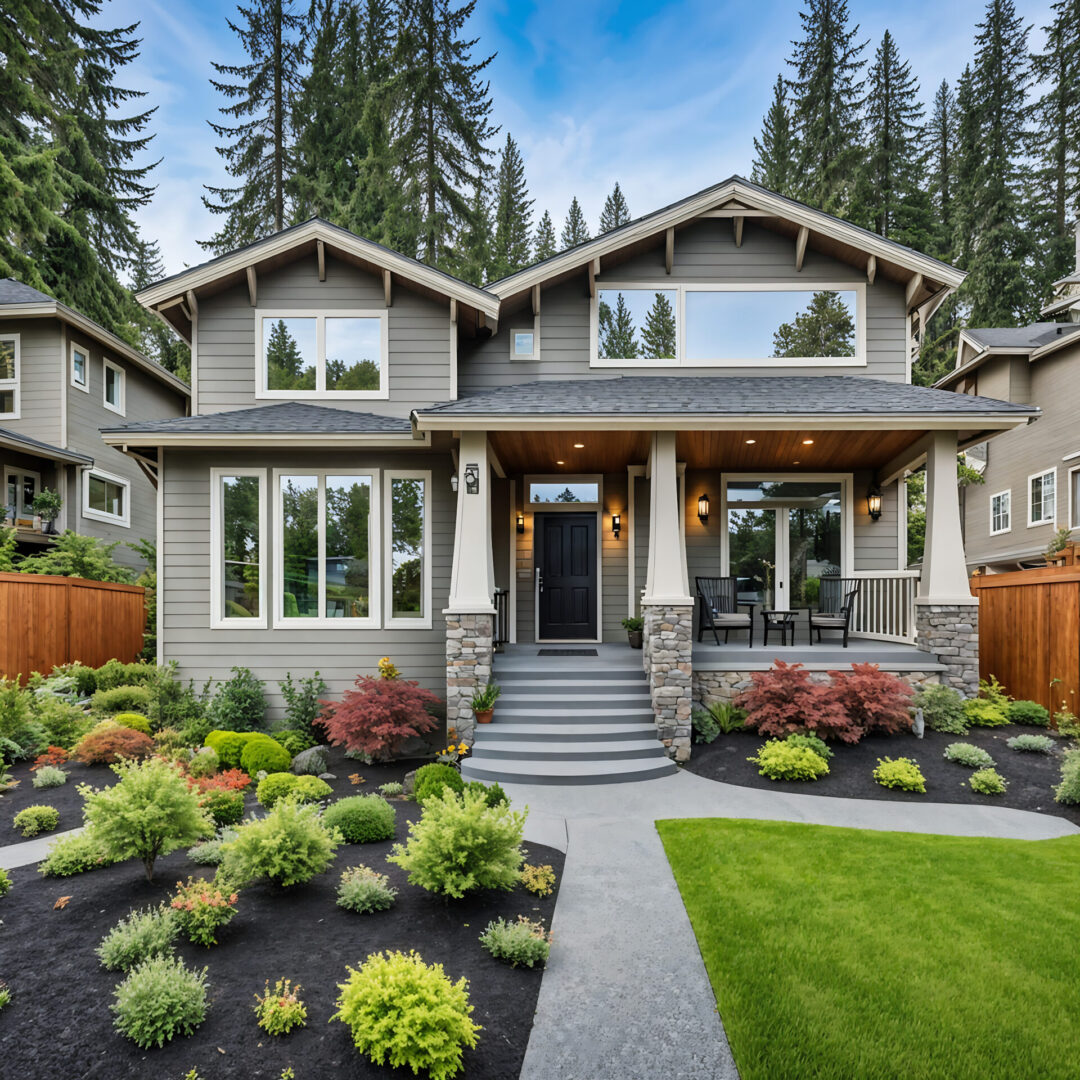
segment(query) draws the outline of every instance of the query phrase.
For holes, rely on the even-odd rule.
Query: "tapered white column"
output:
[[[490,471],[487,449],[487,436],[485,432],[462,432],[459,445],[457,511],[450,593],[446,612],[493,613],[494,576],[492,552],[490,509]],[[469,492],[469,476],[474,475],[475,492]]]
[[[656,432],[653,436],[650,458],[650,512],[647,575],[642,604],[657,606],[689,605],[693,602],[688,589],[686,557],[680,524],[679,490],[674,432]]]
[[[974,604],[978,601],[970,592],[961,526],[957,471],[957,437],[955,431],[932,432],[928,448],[926,467],[926,516],[925,543],[919,597],[923,603]]]

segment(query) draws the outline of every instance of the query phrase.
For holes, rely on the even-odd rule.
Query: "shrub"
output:
[[[88,829],[59,837],[53,842],[44,861],[38,867],[39,872],[46,876],[66,877],[110,865],[116,860],[108,853],[100,841]]]
[[[212,730],[205,737],[203,745],[215,751],[222,766],[229,768],[239,768],[241,755],[246,744],[252,736],[252,733],[217,730]]]
[[[505,804],[490,808],[478,793],[466,792],[460,798],[450,790],[426,799],[420,820],[409,824],[409,837],[405,845],[396,844],[387,860],[407,871],[409,882],[436,894],[459,898],[472,891],[483,889],[512,890],[519,881],[523,855],[521,844],[526,814],[513,811]]]
[[[508,803],[509,799],[505,792],[498,783],[486,784],[481,781],[475,780],[465,784],[464,790],[469,790],[483,793],[488,806],[493,806]]]
[[[225,828],[220,830],[214,838],[204,841],[188,850],[187,855],[189,859],[199,865],[209,865],[216,866],[221,864],[224,858],[224,846],[234,840],[237,834],[235,829]]]
[[[290,797],[302,802],[314,802],[326,799],[333,794],[333,789],[327,782],[316,776],[308,775],[300,775],[295,777],[295,781]]]
[[[111,1008],[116,1017],[115,1028],[143,1049],[162,1046],[178,1034],[189,1035],[204,1021],[207,1009],[206,968],[200,972],[187,968],[178,957],[158,956],[145,961],[133,969],[116,989]]]
[[[153,740],[145,734],[109,721],[104,721],[82,737],[73,749],[73,756],[85,764],[113,764],[124,759],[138,760],[147,757],[154,749]]]
[[[459,772],[448,764],[430,763],[417,770],[414,781],[414,797],[417,802],[423,804],[428,798],[440,796],[446,787],[457,794],[464,792],[464,782]]]
[[[397,678],[377,678],[361,675],[356,680],[355,689],[347,691],[340,702],[324,702],[319,722],[325,729],[329,743],[366,753],[377,759],[389,759],[407,739],[419,736],[435,729],[438,723],[429,710],[441,704],[437,697],[414,681]]]
[[[32,715],[31,708],[32,696],[31,692],[22,688],[18,678],[7,678],[0,675],[0,737],[19,741],[17,737],[30,721]]]
[[[916,761],[905,757],[894,759],[887,757],[878,759],[878,763],[873,772],[873,777],[878,784],[888,788],[921,793],[925,793],[925,779]]]
[[[242,768],[252,776],[264,771],[270,773],[288,770],[291,766],[292,756],[282,745],[266,735],[255,735],[248,740],[241,753],[240,762]]]
[[[121,712],[116,714],[112,717],[113,721],[121,725],[143,733],[149,735],[151,734],[151,727],[149,719],[145,716],[136,712]]]
[[[440,964],[426,965],[417,953],[388,952],[369,955],[359,970],[348,968],[348,980],[339,986],[340,993],[333,1019],[342,1021],[350,1030],[355,1048],[376,1064],[410,1068],[416,1075],[423,1069],[432,1080],[445,1080],[461,1071],[463,1048],[475,1048],[480,1027],[471,1020],[473,1006],[469,1003],[468,985],[464,977],[452,984]]]
[[[1001,726],[1009,723],[1008,715],[1003,707],[991,701],[978,698],[966,700],[963,705],[965,717],[969,725],[989,727]]]
[[[220,764],[218,756],[214,750],[208,747],[204,747],[192,756],[186,767],[187,774],[196,779],[202,779],[212,776],[218,771]]]
[[[538,963],[546,963],[550,950],[551,938],[540,921],[533,922],[521,914],[515,923],[500,918],[489,923],[479,939],[482,945],[494,958],[508,963],[513,967],[523,965],[532,968]]]
[[[47,747],[46,751],[38,756],[30,767],[30,771],[35,771],[44,766],[57,766],[66,763],[70,756],[64,747],[53,745]]]
[[[251,776],[239,769],[228,769],[211,777],[190,781],[191,786],[195,787],[201,794],[211,791],[237,791],[241,792],[251,784]]]
[[[555,872],[550,865],[536,865],[524,864],[521,871],[521,883],[526,890],[540,897],[548,896],[553,892],[556,880]]]
[[[710,744],[720,735],[720,727],[709,710],[702,708],[694,708],[691,717],[693,741],[698,744]]]
[[[0,867],[0,898],[5,897],[10,890],[12,882],[9,874],[4,868]]]
[[[310,676],[294,679],[288,671],[284,680],[280,682],[279,687],[286,704],[285,714],[288,728],[294,729],[310,740],[308,746],[316,744],[314,725],[322,709],[321,697],[327,692],[327,686],[317,670]],[[291,751],[295,754],[308,747],[302,745],[296,750]]]
[[[784,741],[773,739],[764,744],[755,755],[746,759],[758,767],[759,775],[765,776],[771,780],[815,780],[829,773],[828,763],[823,757],[808,747],[792,745]]]
[[[15,828],[19,829],[24,837],[32,837],[44,832],[51,832],[59,825],[60,815],[59,811],[53,807],[45,805],[34,805],[25,808],[14,816],[13,823]]]
[[[105,937],[95,952],[104,968],[111,971],[128,971],[146,960],[156,956],[171,956],[173,951],[173,944],[179,929],[175,913],[163,904],[157,907],[134,911],[126,918],[120,921]]]
[[[1054,793],[1055,801],[1065,804],[1073,804],[1080,803],[1080,749],[1072,749],[1065,752],[1060,774],[1060,783],[1054,787]]]
[[[362,865],[344,871],[337,891],[337,902],[338,906],[357,913],[368,913],[389,909],[393,904],[398,890],[389,884],[388,877]]]
[[[299,995],[301,987],[298,983],[294,987],[289,979],[278,979],[272,994],[267,980],[263,996],[256,995],[256,1004],[254,1009],[259,1027],[272,1036],[288,1034],[294,1027],[306,1026],[307,1010]]]
[[[824,741],[815,736],[796,733],[787,736],[785,741],[787,745],[803,747],[812,751],[827,761],[834,757],[833,752]]]
[[[12,999],[12,992],[9,986],[0,979],[0,1011],[8,1005],[9,1005]]]
[[[1007,783],[1004,777],[993,768],[983,768],[972,773],[969,779],[970,788],[977,793],[987,795],[998,795],[1006,793]]]
[[[266,776],[259,782],[256,792],[256,797],[259,803],[269,809],[286,797],[294,793],[298,779],[294,774],[285,772],[274,772]]]
[[[341,799],[330,805],[323,813],[323,820],[328,827],[337,829],[347,843],[365,843],[392,839],[395,833],[396,817],[394,809],[378,794],[363,796],[353,796]]]
[[[989,680],[979,679],[979,698],[989,701],[998,707],[1003,711],[1007,711],[1011,699],[995,676],[991,674]]]
[[[982,748],[969,743],[958,742],[947,745],[943,755],[946,760],[971,768],[979,768],[990,767],[994,765],[994,761],[989,752]]]
[[[248,668],[233,666],[233,676],[220,685],[209,707],[210,718],[220,728],[236,732],[256,731],[264,726],[266,707],[263,683]]]
[[[913,692],[910,686],[894,674],[881,671],[878,665],[870,663],[853,663],[850,671],[830,671],[832,694],[851,722],[858,727],[863,735],[879,732],[893,734],[909,730],[911,725],[910,706]]]
[[[1052,737],[1044,735],[1023,734],[1006,740],[1006,745],[1012,750],[1024,752],[1035,752],[1045,754],[1051,754],[1055,747],[1055,741]]]
[[[141,661],[126,664],[115,658],[93,671],[93,686],[85,692],[91,694],[95,690],[109,690],[117,687],[148,686],[155,684],[159,677],[159,670],[155,664]]]
[[[158,751],[166,754],[176,751],[185,750],[188,745],[184,739],[181,732],[171,727],[165,727],[158,730],[153,736],[154,744]]]
[[[48,696],[35,698],[33,715],[35,723],[40,725],[45,732],[49,743],[55,744],[57,748],[70,748],[93,726],[93,722],[82,708],[58,697]]]
[[[66,783],[68,774],[63,770],[51,765],[41,766],[35,773],[32,782],[33,788],[40,789],[59,787]]]
[[[746,727],[768,736],[783,736],[798,732],[809,732],[824,738],[834,737],[849,743],[858,742],[863,730],[848,717],[828,686],[812,682],[809,674],[801,664],[787,664],[778,659],[769,671],[751,673],[752,685],[740,695],[736,703],[747,711]]]
[[[231,790],[211,789],[203,794],[199,800],[199,804],[203,811],[210,817],[214,824],[219,826],[237,824],[242,820],[244,811],[244,797],[241,791]]]
[[[178,882],[176,894],[169,903],[175,914],[179,928],[193,944],[199,944],[207,947],[217,944],[216,935],[218,928],[228,924],[236,914],[237,893],[224,891],[218,884],[190,876],[187,883]]]
[[[87,825],[108,855],[115,860],[137,857],[143,862],[147,880],[152,880],[155,861],[158,857],[212,834],[213,826],[199,806],[197,794],[189,789],[185,779],[173,764],[158,759],[141,762],[122,762],[112,767],[120,780],[110,788],[93,790],[85,786],[79,788],[85,799],[84,814]]]
[[[385,798],[389,798],[399,796],[403,793],[403,785],[399,782],[388,782],[383,784],[378,788],[379,794]]]
[[[91,700],[91,707],[98,712],[107,713],[132,712],[139,714],[149,708],[151,696],[150,688],[143,686],[118,686],[111,689],[95,691]]]
[[[272,737],[279,743],[294,757],[298,754],[317,745],[317,740],[303,731],[294,729],[272,731]]]
[[[948,734],[965,735],[969,732],[964,708],[964,698],[956,689],[940,684],[927,684],[922,687],[913,700],[913,707],[922,709],[926,728]]]
[[[1010,702],[1007,708],[1008,721],[1015,724],[1024,724],[1045,727],[1049,726],[1050,720],[1049,711],[1039,703],[1033,701],[1020,699]]]
[[[710,744],[720,734],[728,734],[743,729],[746,725],[746,714],[744,710],[727,701],[714,701],[701,708],[694,710],[692,714],[692,725],[694,742]]]
[[[242,885],[259,878],[265,878],[279,886],[289,886],[306,882],[329,867],[341,841],[336,833],[326,827],[320,818],[316,807],[285,799],[277,804],[263,819],[251,819],[238,829],[236,839],[226,846],[222,869],[227,879]]]

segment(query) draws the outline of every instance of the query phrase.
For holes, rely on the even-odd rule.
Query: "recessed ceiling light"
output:
[[[814,440],[809,438],[802,440],[802,444],[808,446],[814,444]]]
[[[756,443],[756,440],[751,438],[752,439],[747,439],[745,440],[746,444],[751,445]]]
[[[797,460],[792,463],[795,465],[799,465],[801,462],[798,460]]]
[[[561,460],[557,460],[559,461],[556,461],[556,465],[560,465],[560,466],[565,464],[565,462]]]
[[[575,443],[573,447],[579,449],[584,448],[585,444],[581,443]]]

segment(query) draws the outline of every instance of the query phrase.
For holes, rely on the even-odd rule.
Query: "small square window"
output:
[[[511,330],[510,337],[511,358],[518,359],[537,359],[537,329],[521,328]]]

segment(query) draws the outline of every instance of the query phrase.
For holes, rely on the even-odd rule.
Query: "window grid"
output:
[[[1005,491],[992,495],[991,500],[991,522],[990,529],[991,535],[996,535],[1010,531],[1011,527],[1011,491]]]
[[[1052,469],[1029,477],[1029,527],[1045,524],[1052,524],[1056,517],[1056,470]]]

